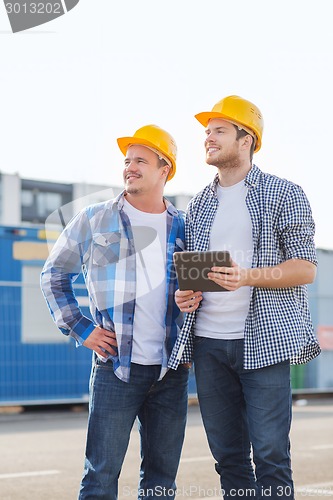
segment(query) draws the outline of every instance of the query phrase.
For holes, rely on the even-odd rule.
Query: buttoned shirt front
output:
[[[289,259],[305,259],[317,265],[314,237],[315,226],[309,203],[301,187],[289,181],[261,171],[257,166],[253,165],[244,181],[248,189],[246,203],[252,221],[253,251],[252,268],[276,266]],[[294,364],[305,363],[319,355],[320,348],[314,333],[308,304],[307,287],[302,285],[288,288],[252,288],[249,312],[246,319],[244,335],[244,369],[255,369],[274,364],[288,359]],[[190,201],[187,211],[185,230],[187,251],[208,251],[210,232],[218,205],[216,190],[218,175],[213,182],[207,186]],[[187,361],[192,357],[193,343],[193,329],[196,317],[200,312],[200,308],[195,312],[186,314],[182,330],[169,361],[169,367],[176,367],[180,361]]]
[[[44,266],[41,277],[41,287],[55,323],[64,334],[72,336],[81,346],[97,325],[116,333],[118,352],[111,357],[116,375],[125,382],[129,382],[133,333],[133,319],[135,312],[136,282],[136,252],[141,250],[135,248],[132,228],[129,219],[123,209],[124,193],[110,201],[89,206],[80,212],[66,227],[55,244]],[[173,252],[184,250],[184,214],[176,209],[171,203],[165,200],[167,211],[166,284],[165,341],[163,346],[162,363],[160,378],[166,373],[168,360],[180,329],[182,316],[174,301],[174,293],[178,286],[173,265]],[[73,290],[73,283],[82,270],[89,296],[90,310],[93,320],[83,315],[80,309]]]

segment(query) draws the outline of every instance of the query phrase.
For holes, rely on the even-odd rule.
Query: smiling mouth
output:
[[[206,153],[207,151],[207,155],[213,154],[218,151],[219,151],[219,148],[213,147],[209,147],[208,149],[207,147]]]
[[[125,180],[127,181],[133,179],[138,179],[142,177],[139,175],[132,174],[128,174],[125,176]]]

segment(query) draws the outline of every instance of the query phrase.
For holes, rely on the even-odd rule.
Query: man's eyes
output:
[[[138,158],[140,159],[130,161],[126,161],[124,162],[124,166],[127,167],[132,163],[147,163],[146,160],[142,159]]]
[[[218,129],[214,131],[206,131],[206,135],[207,137],[213,133],[222,134],[224,134],[226,131],[222,129]]]

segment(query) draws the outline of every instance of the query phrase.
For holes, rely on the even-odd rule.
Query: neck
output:
[[[224,187],[228,187],[238,183],[246,177],[251,168],[251,163],[247,161],[239,165],[235,169],[235,167],[230,168],[226,167],[218,167],[219,184]]]
[[[126,199],[134,208],[143,212],[155,214],[163,213],[166,209],[164,202],[163,196],[147,196],[136,194],[125,193]]]

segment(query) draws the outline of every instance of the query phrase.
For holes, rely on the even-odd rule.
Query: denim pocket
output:
[[[194,336],[194,344],[197,345],[201,344],[207,339],[206,337]]]
[[[101,369],[112,370],[113,372],[113,363],[110,359],[105,362],[100,359],[97,357],[96,356],[95,364],[95,368],[97,369],[103,368]]]

